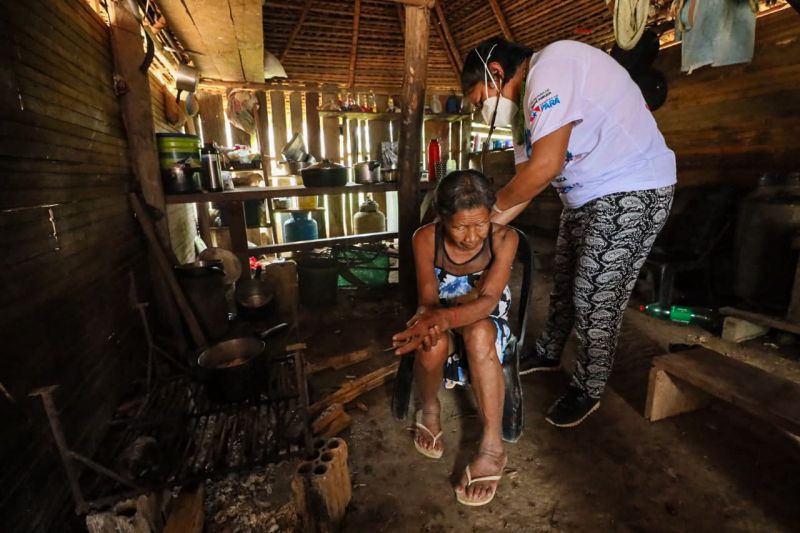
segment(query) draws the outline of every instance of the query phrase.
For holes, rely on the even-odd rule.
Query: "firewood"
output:
[[[176,499],[170,512],[164,529],[164,533],[202,533],[204,525],[204,511],[203,507],[204,491],[204,486],[201,484],[192,490],[182,490]]]
[[[370,358],[371,354],[367,348],[340,355],[329,357],[319,362],[308,365],[307,374],[313,374],[326,369],[335,369],[337,370],[358,363]]]
[[[309,411],[312,415],[316,415],[326,408],[334,403],[348,403],[363,394],[385,383],[393,377],[397,370],[399,362],[394,363],[378,369],[349,383],[342,385],[337,391],[313,404],[309,406]]]
[[[326,428],[332,424],[335,419],[344,413],[344,408],[342,404],[338,403],[334,403],[323,411],[312,423],[312,431],[314,435],[320,435]]]
[[[352,418],[346,412],[342,411],[339,416],[334,419],[323,431],[320,436],[323,438],[331,438],[336,436],[349,427],[352,422]]]

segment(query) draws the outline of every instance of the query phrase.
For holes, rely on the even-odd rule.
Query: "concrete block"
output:
[[[769,328],[750,322],[740,318],[732,317],[726,317],[723,323],[722,338],[728,341],[738,343],[757,338],[766,334],[769,330]]]

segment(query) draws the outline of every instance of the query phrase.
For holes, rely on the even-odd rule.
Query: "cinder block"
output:
[[[766,334],[769,330],[769,328],[750,322],[740,318],[732,317],[726,317],[723,322],[722,337],[725,340],[738,343],[757,338]]]

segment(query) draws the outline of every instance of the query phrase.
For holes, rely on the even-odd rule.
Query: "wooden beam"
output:
[[[244,80],[261,83],[264,79],[264,48],[262,0],[228,0],[229,10],[236,38],[238,56],[242,71]]]
[[[513,36],[506,22],[505,17],[497,1],[498,0],[488,0],[503,34],[506,40],[513,41]]]
[[[433,7],[435,0],[389,0],[404,6],[413,7],[419,7],[429,9]]]
[[[273,254],[294,251],[306,251],[339,245],[346,246],[361,243],[388,241],[395,239],[399,235],[395,232],[381,232],[337,237],[333,237],[308,241],[300,241],[250,248],[248,253],[251,255],[266,254]]]
[[[306,0],[299,18],[287,41],[283,51],[279,57],[279,61],[283,62],[286,56],[290,50],[297,36],[301,30],[311,6],[311,0]]]
[[[461,59],[460,53],[453,37],[449,29],[444,12],[441,6],[441,0],[435,1],[435,9],[443,37],[444,35],[443,43],[455,62],[457,69],[457,80],[460,80],[461,72],[463,69],[463,63]]]
[[[132,172],[140,185],[145,203],[162,213],[166,213],[165,198],[158,159],[158,152],[155,141],[149,75],[138,70],[144,57],[139,23],[135,14],[128,10],[127,3],[120,0],[113,0],[108,2],[110,32],[115,74],[121,78],[127,86],[127,91],[118,96],[128,143]],[[170,297],[167,285],[158,275],[154,275],[153,280],[156,305],[165,315],[175,337],[178,350],[182,352],[185,348],[184,335],[177,308]],[[172,250],[166,216],[154,221],[154,230],[160,245],[166,250]],[[151,273],[156,274],[158,267],[152,255],[149,259]]]
[[[357,58],[357,54],[359,31],[361,0],[355,0],[354,6],[353,29],[348,79],[348,87],[353,87],[355,78],[355,66]]]
[[[203,138],[204,142],[214,142],[223,146],[227,144],[222,96],[217,94],[207,93],[204,92],[197,95],[200,116],[202,121]]]
[[[399,181],[398,185],[400,268],[401,294],[405,305],[411,309],[415,308],[417,292],[412,243],[412,236],[420,223],[419,190],[419,168],[424,104],[427,75],[430,10],[425,8],[406,6],[404,78],[401,94],[401,122],[399,136]]]
[[[443,24],[443,18],[438,16],[439,8],[437,11],[437,16],[438,20],[435,25],[441,42],[445,50],[446,55],[454,71],[456,80],[460,80],[461,72],[457,56],[453,54],[452,50],[446,39],[447,39],[444,33]],[[436,6],[438,7],[440,3],[437,2]]]

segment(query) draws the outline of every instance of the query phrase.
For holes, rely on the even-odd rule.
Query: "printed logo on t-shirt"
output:
[[[561,101],[557,95],[544,101],[540,104],[534,106],[531,111],[530,118],[531,124],[535,120],[538,115],[547,110],[561,103]]]

